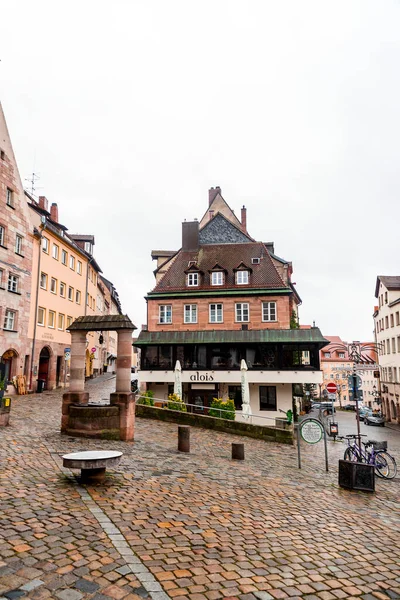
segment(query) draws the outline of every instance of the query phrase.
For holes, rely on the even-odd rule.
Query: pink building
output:
[[[28,208],[4,115],[0,104],[0,374],[9,380],[18,375],[29,375],[32,346],[28,336],[28,327],[31,301],[32,251],[34,232],[30,224]]]

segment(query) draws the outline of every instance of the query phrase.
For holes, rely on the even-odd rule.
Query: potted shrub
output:
[[[7,387],[8,383],[4,374],[3,378],[0,373],[0,398],[3,398],[5,391]]]
[[[213,398],[209,411],[208,415],[214,417],[230,420],[235,420],[235,405],[233,400],[229,399],[225,401],[220,398]]]
[[[187,408],[186,405],[178,395],[174,393],[169,395],[168,398],[167,408],[171,410],[186,412],[187,412]]]
[[[149,391],[144,392],[140,395],[136,401],[137,405],[138,404],[149,406],[154,406],[154,392],[151,390],[147,390]]]

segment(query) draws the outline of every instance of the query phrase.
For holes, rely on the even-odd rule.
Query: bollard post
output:
[[[242,443],[232,443],[232,460],[244,460],[244,444]]]
[[[178,451],[182,452],[186,452],[189,453],[190,451],[190,427],[188,426],[178,426]]]

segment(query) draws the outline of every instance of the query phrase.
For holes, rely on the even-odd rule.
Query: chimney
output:
[[[48,201],[46,197],[44,196],[39,196],[39,207],[47,211],[48,211]]]
[[[210,188],[209,191],[209,206],[210,206],[215,198],[218,194],[221,194],[221,188],[218,186],[214,187],[216,188]]]
[[[241,220],[242,230],[245,232],[247,232],[247,210],[243,204],[243,206],[241,210]]]
[[[58,208],[57,203],[52,203],[51,206],[50,210],[50,214],[51,220],[57,223],[58,223]]]
[[[190,252],[191,251],[198,251],[199,247],[199,225],[198,221],[186,222],[186,221],[182,223],[182,251]]]

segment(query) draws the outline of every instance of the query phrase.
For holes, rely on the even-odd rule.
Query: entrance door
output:
[[[39,361],[39,367],[38,380],[44,381],[43,389],[47,389],[49,371],[50,353],[46,347],[41,350]]]
[[[199,414],[208,415],[208,408],[210,407],[212,400],[216,395],[216,391],[204,390],[191,390],[191,395],[190,404],[193,404],[190,408],[191,412]]]
[[[56,387],[59,387],[60,385],[61,372],[63,356],[57,356],[56,375]]]

